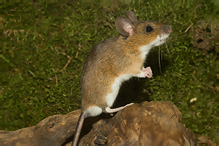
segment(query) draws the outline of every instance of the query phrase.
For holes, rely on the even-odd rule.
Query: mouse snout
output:
[[[168,25],[163,25],[160,31],[161,34],[165,33],[166,34],[170,34],[172,31],[171,27]]]

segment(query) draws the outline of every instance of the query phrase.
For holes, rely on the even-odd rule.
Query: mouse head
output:
[[[141,47],[146,46],[150,46],[150,48],[154,46],[158,46],[164,43],[169,36],[169,35],[172,31],[171,27],[167,25],[158,22],[148,21],[138,21],[136,15],[131,11],[126,11],[125,15],[127,16],[125,17],[119,17],[117,18],[115,23],[116,25],[116,27],[120,34],[126,38],[127,38],[127,41],[133,43],[138,46]]]

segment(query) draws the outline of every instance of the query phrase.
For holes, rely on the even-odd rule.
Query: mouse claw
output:
[[[139,75],[139,77],[143,78],[147,77],[148,78],[152,78],[152,74],[153,76],[152,71],[150,67],[143,68],[145,67],[143,67]]]

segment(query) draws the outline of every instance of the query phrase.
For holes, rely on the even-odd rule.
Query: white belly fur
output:
[[[118,94],[121,84],[125,81],[129,79],[134,75],[130,74],[125,74],[123,75],[122,75],[116,78],[114,82],[111,87],[112,88],[112,92],[111,93],[107,95],[106,100],[108,106],[111,107],[113,104]]]
[[[140,76],[138,75],[129,74],[126,74],[122,75],[116,78],[114,82],[111,87],[112,88],[112,92],[111,93],[107,95],[106,100],[108,106],[111,107],[113,104],[117,96],[121,85],[123,81],[125,81],[129,79],[134,76]],[[141,56],[144,61],[146,57],[150,50],[153,46],[158,46],[165,42],[166,41],[162,41],[160,40],[164,40],[170,35],[165,35],[161,36],[158,36],[154,41],[147,45],[140,47],[141,55]],[[139,69],[139,75],[141,71]]]

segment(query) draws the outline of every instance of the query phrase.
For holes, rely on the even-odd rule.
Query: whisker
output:
[[[161,73],[162,73],[161,63],[162,57],[161,59],[162,55],[161,57],[161,50],[159,45],[158,59],[159,67],[160,74]]]
[[[166,47],[168,52],[169,55],[170,53],[167,43],[165,42]]]

